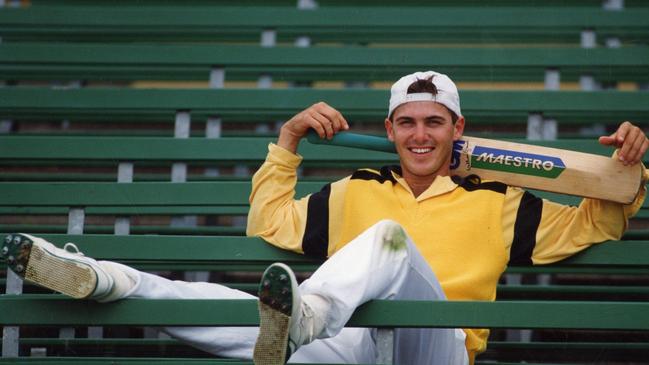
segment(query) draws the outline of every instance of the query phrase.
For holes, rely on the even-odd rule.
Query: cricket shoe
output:
[[[324,330],[324,317],[328,308],[327,302],[319,296],[313,295],[308,295],[301,297],[295,276],[291,269],[287,265],[280,263],[274,263],[267,268],[262,277],[258,294],[259,298],[260,332],[254,349],[253,358],[255,365],[283,365],[300,346],[310,343]]]
[[[90,298],[100,300],[105,296],[109,295],[114,285],[114,279],[94,259],[84,256],[73,243],[67,243],[62,250],[44,239],[25,234],[17,233],[6,236],[0,253],[2,257],[13,272],[27,281],[74,298]]]

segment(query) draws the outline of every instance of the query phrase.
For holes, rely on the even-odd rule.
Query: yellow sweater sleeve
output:
[[[297,200],[294,199],[297,180],[297,175],[296,171],[302,160],[301,156],[292,153],[272,143],[269,146],[269,152],[264,163],[252,178],[252,190],[249,198],[250,206],[246,232],[248,236],[258,236],[278,247],[303,254],[302,243],[306,222],[308,197]]]
[[[503,211],[503,229],[504,241],[510,254],[510,264],[549,264],[566,258],[594,244],[619,239],[628,227],[628,219],[638,212],[645,199],[646,189],[643,185],[636,199],[628,205],[593,199],[583,199],[579,206],[568,206],[537,198],[519,188],[508,188]]]
[[[628,227],[628,221],[641,207],[645,198],[646,191],[644,184],[633,203],[627,205],[594,199],[583,199],[578,207],[566,206],[547,201],[543,202],[543,210],[537,236],[537,243],[534,249],[532,259],[534,264],[546,264],[558,261],[568,257],[596,243],[600,243],[609,240],[619,240]]]
[[[300,253],[304,253],[323,258],[332,254],[340,237],[344,197],[349,177],[324,186],[322,190],[300,199],[294,199],[297,180],[296,171],[303,158],[271,143],[266,160],[253,177],[251,194],[249,198],[250,208],[248,216],[247,236],[258,236],[280,248]]]

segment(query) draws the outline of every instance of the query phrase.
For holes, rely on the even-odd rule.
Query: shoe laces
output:
[[[300,307],[300,318],[291,328],[288,344],[287,359],[301,346],[309,343],[315,340],[318,335],[323,331],[324,323],[323,313],[317,312],[310,304],[305,301],[302,301]],[[317,309],[321,309],[320,306],[316,305]]]
[[[316,321],[320,321],[313,309],[309,304],[303,302],[300,309],[301,313],[301,318],[297,324],[299,329],[299,337],[296,342],[301,344],[306,343],[312,342],[319,333],[315,333],[316,331],[316,327],[322,327],[317,325]]]
[[[78,248],[74,243],[69,242],[64,245],[63,249],[68,252],[74,254],[76,254],[81,256],[85,256]]]

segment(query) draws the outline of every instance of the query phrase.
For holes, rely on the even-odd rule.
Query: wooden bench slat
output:
[[[150,45],[78,44],[8,44],[0,44],[0,78],[26,80],[88,79],[119,80],[208,80],[210,70],[216,65],[225,71],[226,80],[256,80],[262,73],[285,80],[311,81],[318,80],[393,80],[415,69],[428,69],[433,59],[436,71],[453,75],[454,81],[543,81],[546,68],[560,70],[562,80],[578,80],[580,75],[588,74],[602,80],[643,80],[649,78],[646,68],[649,64],[649,47],[599,48],[594,49],[557,47],[511,48],[375,48],[347,46],[301,48],[284,46],[268,47],[237,45]]]
[[[193,26],[273,26],[284,27],[309,26],[338,26],[342,24],[353,24],[359,27],[369,27],[378,25],[416,27],[423,25],[430,25],[430,16],[435,15],[440,18],[436,26],[456,26],[460,25],[481,26],[538,26],[573,27],[578,29],[589,26],[615,26],[625,28],[649,26],[646,9],[624,9],[615,12],[593,7],[435,7],[433,6],[398,9],[403,17],[394,17],[394,10],[389,7],[380,6],[344,7],[326,7],[311,11],[304,11],[291,7],[200,6],[186,7],[179,6],[129,7],[109,6],[49,7],[40,6],[26,9],[6,8],[2,18],[3,24],[51,24],[58,22],[69,25],[158,26],[191,24]],[[487,14],[502,15],[494,18],[485,16]],[[357,19],[359,12],[366,15]],[[530,13],[533,8],[538,13]]]
[[[546,341],[524,342],[502,341],[489,341],[489,348],[493,349],[504,348],[513,349],[517,348],[522,349],[554,349],[558,348],[567,349],[586,349],[590,350],[605,349],[640,350],[649,350],[649,343],[644,342],[631,343],[627,342],[623,343],[609,342],[562,342]]]
[[[75,235],[45,234],[40,236],[61,246],[66,242],[75,242],[81,251],[91,257],[104,260],[131,261],[143,262],[150,261],[186,262],[235,263],[245,265],[246,262],[268,264],[277,261],[284,261],[290,264],[295,263],[319,264],[320,260],[282,250],[266,243],[261,238],[237,236],[160,236],[138,235],[121,236],[109,235]],[[649,265],[646,258],[649,257],[649,241],[611,241],[595,245],[566,260],[554,264],[554,266],[594,266],[601,268],[621,266],[640,269],[649,275]],[[179,250],[179,240],[181,240],[183,249]],[[537,266],[542,270],[543,266]]]
[[[205,358],[167,358],[157,357],[153,358],[145,357],[140,358],[118,357],[24,357],[19,358],[0,358],[0,364],[18,364],[41,365],[63,365],[72,364],[95,365],[140,365],[144,364],[177,365],[192,364],[199,365],[254,365],[252,361],[229,359]],[[319,363],[322,365],[335,365],[333,364]],[[307,365],[297,363],[294,365]]]
[[[553,351],[554,359],[560,359],[567,354],[574,356],[569,359],[579,359],[583,361],[587,358],[602,360],[602,354],[606,354],[608,359],[615,359],[616,356],[610,354],[622,352],[633,359],[640,359],[649,349],[649,345],[645,343],[613,342],[552,342],[548,341],[523,343],[504,341],[490,341],[487,353],[478,357],[478,364],[482,359],[489,364],[501,364],[494,362],[494,353],[498,354],[502,353],[509,354],[524,351],[527,358],[540,351]],[[74,354],[84,354],[88,351],[93,354],[103,350],[113,351],[117,348],[127,348],[130,356],[134,356],[133,352],[142,349],[147,355],[151,351],[162,350],[165,357],[172,356],[187,357],[186,351],[200,353],[199,349],[195,350],[178,341],[170,339],[129,339],[117,338],[93,339],[76,338],[72,339],[44,338],[29,338],[20,340],[21,347],[45,347],[48,351],[74,351]],[[223,361],[235,361],[228,359],[213,359],[219,364]],[[543,364],[550,364],[547,360]]]
[[[138,209],[146,207],[197,206],[218,206],[222,209],[228,206],[247,206],[252,183],[241,181],[213,181],[211,182],[187,182],[183,183],[161,182],[110,183],[106,182],[0,182],[0,190],[4,192],[0,200],[0,207],[23,207],[27,213],[27,206],[42,207],[104,206],[109,207],[128,206],[137,215]],[[312,181],[310,182],[299,182],[296,186],[296,198],[318,191],[324,186],[323,182]],[[581,198],[541,192],[534,192],[537,196],[566,204],[577,205]],[[645,201],[642,207],[649,207],[649,202]],[[16,213],[22,213],[17,208]]]
[[[139,236],[131,235],[127,236],[105,235],[58,235],[44,234],[43,237],[54,242],[75,242],[84,253],[91,257],[110,260],[161,261],[175,262],[190,261],[201,261],[232,264],[261,263],[269,264],[275,261],[286,261],[290,263],[301,263],[320,264],[321,260],[279,249],[266,243],[261,238],[237,236],[203,236],[197,237],[175,236]]]
[[[531,0],[494,0],[493,3],[502,6],[521,6],[525,7],[534,6],[543,7],[548,6],[552,7],[557,6],[585,6],[598,8],[601,6],[601,2],[597,0],[547,0],[541,3]],[[133,5],[127,0],[32,0],[29,2],[35,6],[48,6],[54,4],[58,6],[68,6],[91,5],[95,6],[118,5],[122,6],[127,5]],[[352,0],[340,3],[338,0],[319,0],[318,3],[330,7],[367,6],[366,0]],[[291,0],[248,0],[245,4],[256,5],[263,5],[284,6],[295,7],[295,2]],[[453,5],[458,7],[482,5],[479,0],[439,0],[434,3],[446,6]],[[188,4],[196,5],[223,6],[231,6],[235,2],[231,0],[187,0]],[[428,3],[421,0],[388,0],[381,2],[386,6],[413,6],[417,7]],[[139,5],[154,6],[162,6],[177,5],[177,2],[173,0],[140,0]],[[625,0],[625,7],[634,7],[643,5],[642,0]]]
[[[101,339],[81,338],[68,339],[52,338],[21,338],[20,343],[25,345],[72,346],[188,346],[178,340],[172,339],[158,338],[154,339],[146,338],[105,338]],[[489,349],[554,349],[559,348],[569,350],[591,350],[595,349],[602,350],[614,349],[629,350],[649,350],[649,343],[637,342],[638,343],[602,342],[564,342],[544,341],[524,342],[502,341],[493,340],[489,342]]]
[[[498,290],[499,294],[519,295],[532,294],[542,295],[553,294],[576,294],[629,295],[634,295],[640,297],[649,298],[649,286],[617,286],[593,285],[499,285]],[[649,274],[649,269],[646,273]]]
[[[632,300],[638,300],[649,299],[649,286],[617,286],[595,285],[553,285],[537,284],[532,284],[515,285],[511,284],[499,284],[497,290],[499,300],[526,300],[550,298],[555,299],[560,298],[564,299],[568,296],[583,295],[591,295],[593,299],[606,301],[612,296],[623,296]],[[258,287],[259,283],[222,283],[229,287],[251,293],[255,293]],[[593,273],[599,273],[599,268],[594,268]]]
[[[188,235],[245,235],[245,226],[209,226],[181,227],[158,225],[138,225],[132,224],[129,230],[131,234]],[[0,232],[5,233],[21,232],[40,233],[48,233],[65,234],[67,231],[67,225],[42,224],[0,224]],[[110,234],[114,233],[114,225],[108,224],[106,225],[84,225],[84,233],[89,234]]]
[[[251,190],[250,182],[198,182],[176,183],[169,182],[107,183],[26,183],[0,183],[0,188],[4,193],[0,201],[0,205],[73,206],[102,205],[144,206],[203,205],[245,205]],[[306,183],[298,187],[298,194],[302,196],[308,191],[318,191],[323,185],[315,183]]]
[[[241,235],[245,233],[245,227],[241,226],[210,226],[184,227],[175,227],[159,225],[141,225],[132,225],[130,229],[131,234],[141,234],[148,233],[184,235]],[[0,224],[0,232],[6,233],[17,232],[48,233],[54,233],[63,234],[67,232],[67,225],[63,224],[46,224],[39,223],[35,224]],[[111,224],[102,225],[98,224],[88,224],[84,226],[84,233],[89,234],[110,234],[114,232],[114,226]],[[633,229],[624,233],[622,239],[626,241],[643,240],[649,240],[649,230],[645,229]],[[62,210],[61,214],[66,214]],[[4,214],[1,210],[0,214]]]
[[[314,11],[302,11],[292,7],[243,7],[205,6],[181,7],[177,6],[107,7],[103,6],[75,7],[54,7],[41,6],[24,9],[5,8],[0,13],[0,31],[7,40],[94,40],[101,34],[102,41],[176,41],[180,40],[241,41],[258,41],[261,29],[277,29],[279,41],[293,41],[297,36],[308,35],[315,41],[397,41],[405,38],[412,42],[429,42],[431,38],[441,42],[453,42],[482,39],[498,42],[545,41],[578,43],[581,29],[595,29],[604,37],[614,36],[641,41],[646,39],[648,11],[642,7],[631,10],[609,11],[595,7],[421,7],[399,9],[400,16],[396,17],[391,7],[322,7]],[[431,18],[437,19],[433,27],[430,22]]]
[[[30,159],[59,161],[64,160],[107,160],[115,162],[120,160],[149,161],[211,161],[254,162],[261,164],[268,152],[268,144],[276,141],[276,138],[257,137],[197,138],[182,139],[169,137],[116,137],[14,136],[0,136],[0,160],[26,160]],[[376,163],[395,163],[398,159],[396,154],[335,146],[315,145],[304,141],[300,144],[298,152],[304,157],[304,164],[319,164],[323,162],[355,162],[359,164]],[[502,139],[508,141],[571,150],[608,156],[612,155],[612,149],[602,146],[595,138],[589,139],[563,139],[551,141],[539,141],[520,139]]]
[[[248,205],[231,205],[197,206],[185,205],[183,206],[170,206],[166,207],[154,206],[97,206],[85,207],[85,213],[88,215],[175,215],[200,214],[229,215],[248,215]],[[0,206],[0,214],[27,215],[54,215],[67,214],[69,210],[69,206]]]
[[[4,358],[0,358],[0,364],[19,364],[42,365],[63,365],[72,364],[95,365],[134,365],[151,364],[174,365],[192,364],[219,365],[253,365],[252,361],[208,358],[196,359],[198,358],[148,358],[104,357],[44,357],[40,358],[36,357]]]
[[[210,139],[206,138],[190,138],[186,139],[157,137],[45,137],[0,136],[0,159],[5,160],[29,159],[74,160],[105,160],[114,161],[125,160],[146,161],[210,161],[226,163],[254,162],[260,166],[268,152],[268,144],[277,138],[242,138],[234,137]],[[396,154],[340,147],[315,145],[302,141],[299,153],[312,163],[331,162],[350,162],[365,163],[369,162],[394,163],[397,159]],[[592,143],[578,143],[577,145],[589,150],[604,152]]]
[[[208,226],[186,227],[175,227],[156,225],[132,225],[129,231],[133,234],[154,233],[165,234],[212,235],[216,234],[223,235],[237,235],[245,233],[245,227],[233,226]],[[15,232],[22,232],[57,233],[62,234],[67,232],[67,225],[62,224],[58,225],[54,224],[0,224],[0,232],[8,233]],[[84,233],[91,234],[108,234],[113,233],[114,225],[108,225],[90,224],[84,226]],[[623,235],[622,239],[628,241],[649,239],[649,231],[646,229],[634,229],[628,231]],[[0,214],[4,214],[1,210]]]
[[[649,307],[649,303],[575,302],[517,301],[513,302],[389,301],[376,300],[361,306],[348,322],[348,326],[411,327],[522,328],[565,328],[621,330],[649,330],[649,318],[645,315]],[[208,326],[213,325],[236,326],[253,326],[258,325],[257,300],[157,300],[129,299],[114,303],[102,304],[89,301],[67,299],[57,295],[2,295],[0,299],[3,309],[0,313],[0,323],[11,325],[153,325]],[[410,317],[404,313],[417,313]]]
[[[522,285],[500,284],[497,289],[499,301],[538,300],[546,300],[550,298],[554,300],[581,300],[586,297],[590,300],[607,301],[641,301],[649,298],[649,287],[633,286],[575,285],[550,285],[530,284]],[[249,293],[255,294],[260,284],[253,279],[251,282],[221,282],[222,285]],[[145,267],[154,267],[158,270],[178,270],[178,267],[172,264],[161,264],[154,266],[146,265]],[[49,291],[38,288],[26,282],[25,290],[29,293],[44,293]],[[6,284],[6,279],[0,277],[0,288],[4,288]],[[249,265],[233,269],[239,271],[244,271]],[[597,267],[593,271],[598,275],[603,275]],[[265,267],[260,263],[258,272]],[[311,268],[306,270],[315,270],[315,265]]]
[[[337,108],[348,118],[359,120],[369,119],[376,123],[384,121],[388,90],[366,89],[214,89],[113,89],[94,88],[61,90],[39,88],[0,88],[0,118],[8,119],[23,118],[66,118],[72,120],[109,120],[113,122],[119,119],[135,122],[139,120],[162,120],[173,121],[177,110],[190,110],[192,117],[201,118],[216,115],[232,121],[258,121],[291,116],[308,105],[324,100]],[[649,93],[622,91],[496,91],[469,90],[461,92],[463,112],[470,122],[477,123],[489,120],[503,122],[515,120],[526,124],[529,112],[544,112],[548,116],[567,119],[571,123],[591,123],[602,121],[618,124],[621,115],[629,119],[643,120],[649,118]]]

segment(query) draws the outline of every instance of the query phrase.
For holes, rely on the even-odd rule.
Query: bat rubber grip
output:
[[[364,149],[385,152],[395,153],[396,151],[393,143],[384,137],[357,134],[348,132],[340,132],[334,135],[331,140],[320,138],[318,134],[314,131],[309,131],[307,135],[307,139],[310,143],[319,144],[331,145]]]

